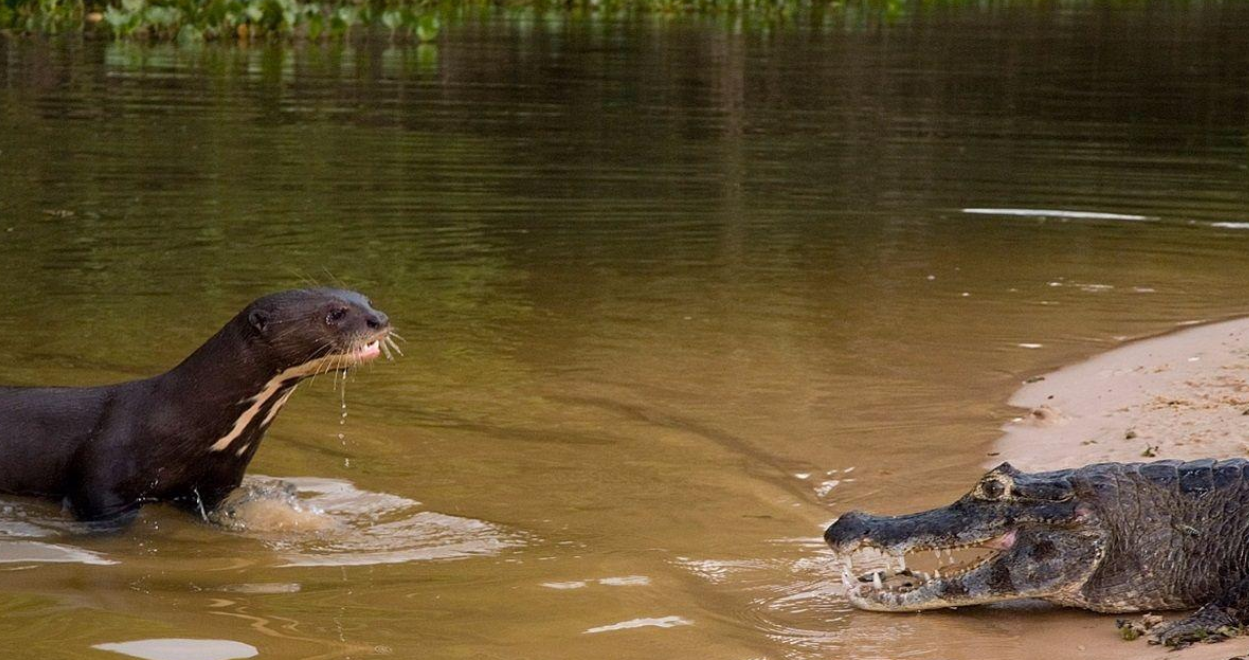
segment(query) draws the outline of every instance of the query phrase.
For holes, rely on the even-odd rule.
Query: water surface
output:
[[[1029,657],[1038,634],[1079,630],[1118,645],[1108,620],[1077,612],[990,608],[900,617],[850,611],[817,538],[825,523],[850,507],[895,512],[947,502],[971,485],[1010,411],[1003,403],[1023,377],[1180,322],[1245,312],[1249,254],[1249,9],[1231,2],[1143,7],[936,9],[886,20],[851,17],[826,26],[741,34],[694,22],[570,23],[503,19],[448,27],[437,46],[175,47],[0,40],[0,382],[78,385],[137,377],[168,369],[259,293],[312,281],[364,289],[407,337],[405,358],[301,389],[270,432],[252,471],[295,481],[342,534],[227,532],[153,506],[126,535],[80,538],[53,505],[6,499],[0,521],[0,644],[38,658],[82,657],[98,644],[196,639],[273,658],[944,658]]]

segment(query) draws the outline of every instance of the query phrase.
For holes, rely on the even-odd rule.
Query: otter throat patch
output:
[[[282,371],[267,382],[260,392],[242,402],[249,404],[233,425],[230,431],[211,445],[210,452],[219,452],[227,450],[250,426],[252,422],[270,401],[281,392],[280,397],[269,410],[260,425],[267,426],[275,418],[277,413],[286,402],[297,386],[293,381],[316,374],[328,367],[340,362],[342,358],[338,355],[329,355]]]

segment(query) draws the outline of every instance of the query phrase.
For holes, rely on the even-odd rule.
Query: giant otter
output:
[[[344,369],[374,359],[391,340],[388,316],[374,309],[367,298],[353,291],[320,288],[277,292],[254,301],[179,365],[157,377],[100,387],[0,387],[0,493],[62,498],[76,518],[116,527],[130,522],[145,502],[168,501],[201,513],[210,510],[240,483],[264,433],[300,381],[317,373]]]

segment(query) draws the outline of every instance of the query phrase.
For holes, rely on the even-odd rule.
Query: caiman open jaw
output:
[[[878,548],[869,543],[852,552],[840,552],[842,582],[851,603],[860,609],[879,611],[908,611],[956,606],[971,603],[956,596],[970,591],[963,583],[977,571],[985,567],[1014,546],[1018,532],[1011,530],[982,542],[951,545],[925,544],[901,548]],[[885,567],[862,573],[854,573],[854,555],[869,555],[863,559],[870,561],[873,551],[884,556]],[[931,570],[920,570],[919,565],[925,560]]]
[[[883,611],[909,611],[1029,598],[1106,613],[1196,609],[1190,617],[1151,631],[1151,642],[1179,647],[1198,641],[1225,638],[1231,629],[1249,626],[1249,500],[1249,459],[1203,459],[1186,462],[1170,460],[1147,463],[1098,463],[1067,470],[1024,474],[1004,464],[986,474],[971,492],[947,507],[889,518],[850,511],[828,528],[824,537],[842,564],[847,596],[854,607]],[[930,569],[921,566],[921,559],[936,565]]]
[[[1080,589],[1096,569],[1104,555],[1105,537],[1090,508],[1077,504],[1070,487],[1049,479],[1044,483],[1005,464],[986,475],[971,493],[947,507],[898,517],[878,517],[856,512],[845,514],[828,529],[824,537],[842,564],[842,581],[851,604],[861,609],[880,611],[910,611],[986,603],[1022,598],[1039,598],[1077,605]],[[884,567],[857,574],[853,566],[858,559],[861,566],[873,559],[883,558]]]

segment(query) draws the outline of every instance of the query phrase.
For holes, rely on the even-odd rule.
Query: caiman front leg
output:
[[[1249,580],[1243,580],[1213,602],[1207,604],[1188,617],[1169,624],[1161,625],[1152,632],[1150,643],[1179,648],[1198,642],[1219,642],[1241,634],[1245,626],[1249,621]]]

